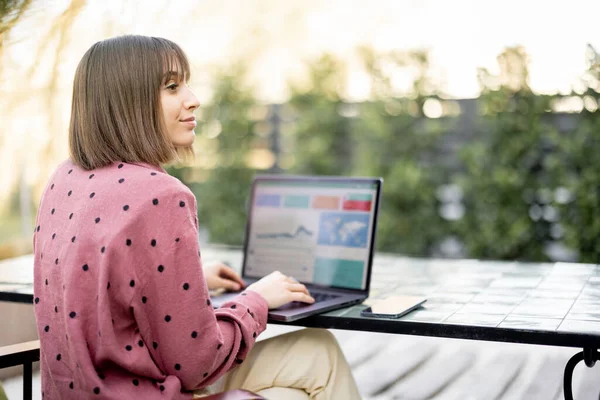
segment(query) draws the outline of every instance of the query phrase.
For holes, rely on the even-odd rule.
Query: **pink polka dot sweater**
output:
[[[212,307],[201,265],[195,197],[189,189],[161,168],[142,163],[117,163],[91,171],[86,171],[65,160],[56,170],[44,191],[39,208],[34,236],[34,306],[41,346],[42,395],[47,399],[191,399],[191,390],[207,386],[244,360],[259,334],[266,328],[267,303],[258,293],[247,291],[215,311]]]

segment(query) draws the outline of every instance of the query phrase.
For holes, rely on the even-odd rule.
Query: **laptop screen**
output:
[[[367,286],[377,211],[380,183],[379,179],[337,178],[297,179],[281,177],[255,181],[251,201],[244,268],[245,276],[259,278],[277,270],[302,282],[332,287],[365,290]]]

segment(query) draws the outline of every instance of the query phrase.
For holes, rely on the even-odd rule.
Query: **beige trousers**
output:
[[[225,375],[217,390],[245,389],[259,394],[268,399],[303,400],[309,399],[324,400],[350,400],[361,399],[349,366],[335,338],[329,331],[322,329],[304,329],[257,342],[243,363]],[[205,390],[195,396],[200,397],[215,391]]]

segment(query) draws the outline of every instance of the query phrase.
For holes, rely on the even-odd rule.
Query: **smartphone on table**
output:
[[[428,299],[418,296],[414,296],[394,295],[396,296],[391,296],[376,302],[367,308],[361,311],[361,316],[379,318],[399,318],[420,307]]]

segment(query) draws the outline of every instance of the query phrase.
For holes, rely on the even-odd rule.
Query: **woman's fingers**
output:
[[[220,278],[218,278],[218,284],[220,288],[223,288],[227,290],[233,291],[237,291],[241,289],[241,285],[238,283],[232,280]]]
[[[287,288],[292,292],[302,292],[308,295],[310,295],[309,291],[308,290],[305,285],[297,283],[289,283],[288,285],[287,283]]]
[[[231,268],[225,265],[224,265],[220,268],[219,275],[221,278],[228,279],[238,283],[242,288],[246,286],[244,282],[237,272],[235,271]]]
[[[307,303],[312,304],[316,300],[310,296],[303,292],[292,292],[290,293],[291,301],[295,301]]]

